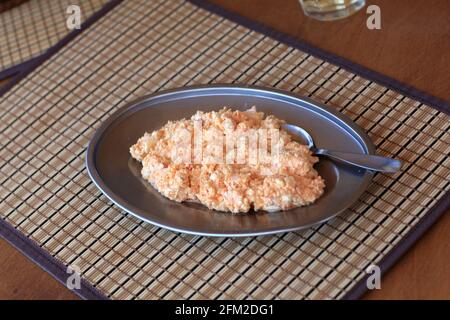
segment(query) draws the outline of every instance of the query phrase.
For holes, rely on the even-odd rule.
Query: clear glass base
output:
[[[329,21],[341,19],[349,16],[355,13],[361,9],[365,4],[365,0],[304,0],[300,2],[306,15],[312,18],[319,20],[325,21]]]

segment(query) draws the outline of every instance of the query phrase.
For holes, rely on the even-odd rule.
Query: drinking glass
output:
[[[307,16],[320,20],[335,20],[347,17],[361,9],[365,4],[365,0],[300,0],[303,10]]]

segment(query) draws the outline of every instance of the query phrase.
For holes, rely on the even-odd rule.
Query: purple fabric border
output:
[[[66,271],[67,267],[60,261],[51,255],[32,240],[17,230],[6,221],[0,217],[0,236],[7,241],[64,285],[68,275]],[[76,29],[72,31],[62,39],[55,45],[49,48],[46,52],[39,56],[14,67],[16,74],[9,82],[0,88],[0,97],[30,73],[62,48],[79,34],[89,27],[119,4],[123,0],[112,0],[107,3],[99,10],[92,15],[81,25],[81,29]],[[84,299],[94,299],[103,300],[108,298],[103,294],[82,278],[81,283],[81,289],[72,291],[80,297]]]
[[[0,80],[3,80],[10,77],[22,72],[24,72],[29,69],[29,64],[31,64],[33,59],[34,58],[31,59],[13,66],[8,68],[1,71],[0,72]]]
[[[381,261],[379,265],[382,274],[386,273],[415,243],[449,208],[450,206],[450,192],[447,192],[405,236],[399,242]],[[359,299],[362,295],[368,291],[366,283],[368,276],[368,274],[356,284],[352,288],[343,298],[345,300],[352,300]]]
[[[266,35],[315,56],[376,82],[448,114],[450,113],[450,103],[435,97],[376,72],[315,47],[287,35],[274,30],[266,26],[226,10],[216,5],[199,0],[187,0],[194,4]],[[64,284],[67,276],[65,265],[4,220],[0,218],[0,235],[7,241],[53,276],[60,282]],[[0,88],[0,97],[11,88],[73,39],[80,33],[94,23],[123,0],[112,0],[90,17],[82,25],[81,30],[74,30],[43,54],[28,61],[0,72],[0,79],[16,74],[11,81]],[[450,206],[450,192],[447,192],[426,215],[381,261],[380,266],[383,273],[387,271],[424,233]],[[83,299],[107,299],[107,297],[82,278],[82,289],[72,291]],[[366,276],[345,295],[343,299],[358,299],[367,291],[366,284]]]
[[[3,238],[31,260],[50,274],[62,284],[66,285],[66,280],[69,275],[67,272],[67,267],[56,258],[52,256],[35,242],[16,229],[10,224],[3,219],[0,219],[0,236]],[[70,290],[83,299],[104,300],[108,298],[89,283],[85,279],[81,278],[81,289]]]

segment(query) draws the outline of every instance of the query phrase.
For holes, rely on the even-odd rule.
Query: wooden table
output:
[[[450,9],[450,0],[421,1],[407,0],[366,0],[370,4],[377,4],[381,9],[381,30],[367,30],[366,25],[367,15],[364,10],[349,18],[334,22],[320,22],[304,17],[297,0],[211,0],[222,6],[289,34],[398,80],[450,102],[450,20],[448,16]],[[431,228],[409,252],[382,278],[381,289],[367,293],[363,298],[370,299],[450,299],[450,244],[449,240],[450,228],[450,210]],[[0,299],[76,299],[75,295],[4,241],[0,239]]]

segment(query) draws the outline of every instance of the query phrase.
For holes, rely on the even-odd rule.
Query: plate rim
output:
[[[100,176],[95,164],[95,152],[98,143],[107,129],[122,115],[134,108],[139,108],[139,104],[153,98],[160,97],[177,93],[190,92],[198,90],[205,90],[232,89],[245,91],[249,90],[279,95],[291,99],[304,102],[313,108],[318,109],[332,115],[336,119],[340,121],[353,131],[353,135],[359,138],[361,146],[366,150],[366,154],[375,154],[375,147],[372,141],[364,130],[355,123],[351,118],[332,107],[303,96],[299,94],[271,87],[241,84],[226,84],[214,83],[216,84],[197,85],[173,88],[156,92],[146,95],[140,97],[128,102],[110,115],[95,131],[90,140],[86,148],[85,155],[85,166],[90,178],[98,189],[116,206],[140,220],[158,227],[176,232],[198,236],[221,237],[243,237],[269,235],[296,231],[309,228],[313,226],[321,224],[337,216],[347,209],[360,198],[372,180],[374,172],[366,170],[363,177],[362,186],[359,190],[358,196],[347,206],[331,215],[323,219],[309,224],[280,229],[240,233],[232,232],[223,232],[225,233],[197,231],[175,227],[144,217],[135,211],[140,209],[131,204],[123,203],[122,198],[116,195],[107,185]]]

